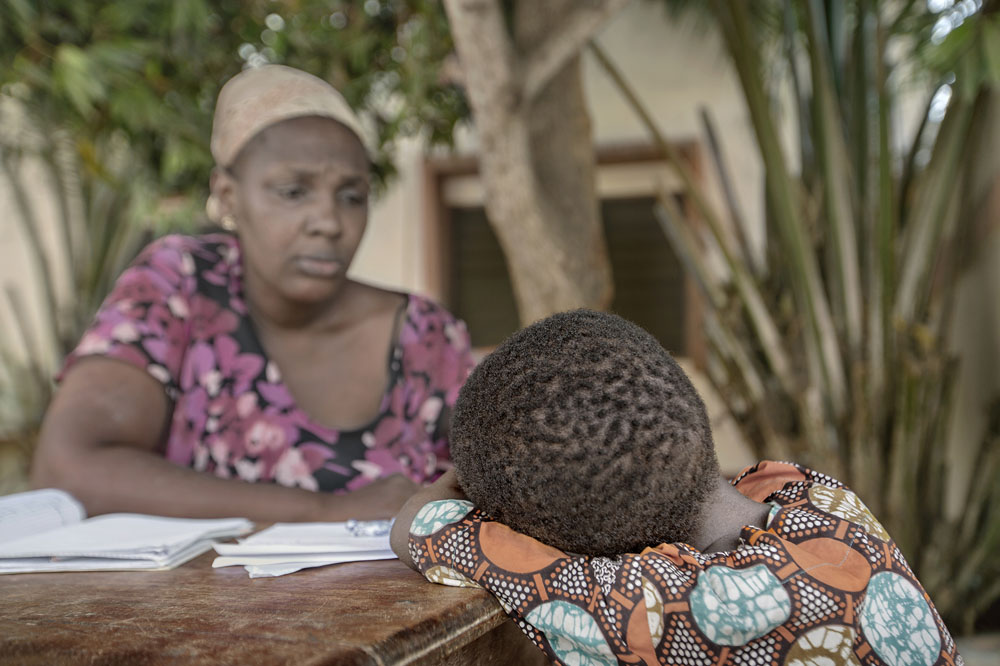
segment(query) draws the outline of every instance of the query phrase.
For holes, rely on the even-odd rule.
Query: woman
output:
[[[45,418],[33,467],[34,484],[65,488],[81,500],[90,514],[124,511],[195,517],[243,516],[260,521],[317,521],[392,517],[417,487],[447,468],[447,426],[451,407],[472,363],[465,326],[427,299],[376,288],[345,276],[366,227],[370,166],[359,122],[339,93],[320,79],[286,66],[270,66],[243,72],[224,85],[217,103],[210,146],[215,160],[208,214],[233,234],[165,237],[149,246],[119,280],[62,372],[61,386]]]

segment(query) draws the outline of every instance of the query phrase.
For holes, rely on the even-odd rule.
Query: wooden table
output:
[[[212,552],[171,571],[26,574],[0,576],[0,664],[50,665],[69,664],[311,664],[378,665],[401,664],[546,664],[543,656],[506,617],[494,599],[482,590],[452,588],[431,584],[396,560],[344,564],[312,569],[277,578],[250,579],[242,566],[211,570]]]

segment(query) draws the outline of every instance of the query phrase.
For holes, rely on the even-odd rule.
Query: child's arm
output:
[[[414,570],[418,569],[410,556],[408,547],[409,531],[414,518],[423,506],[432,501],[448,499],[466,499],[465,495],[459,487],[456,474],[453,469],[447,471],[433,483],[411,496],[397,515],[390,536],[390,544],[392,549],[402,562]]]

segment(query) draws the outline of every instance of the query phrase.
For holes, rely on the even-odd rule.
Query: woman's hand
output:
[[[326,506],[322,520],[330,521],[388,519],[396,515],[410,497],[422,487],[400,473],[376,480],[370,484],[344,495],[320,493]]]
[[[408,541],[410,527],[414,518],[423,506],[432,501],[447,499],[467,499],[459,485],[456,473],[453,469],[447,471],[433,483],[414,494],[409,498],[396,517],[390,536],[390,542],[392,549],[402,562],[411,568],[417,569],[408,552]]]

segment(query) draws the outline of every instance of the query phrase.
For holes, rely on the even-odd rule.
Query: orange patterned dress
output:
[[[744,471],[733,483],[746,497],[772,505],[765,528],[744,527],[736,550],[704,554],[685,544],[666,544],[614,558],[569,555],[490,520],[467,501],[445,500],[426,504],[411,524],[409,547],[413,560],[428,579],[441,584],[483,587],[493,594],[524,633],[558,665],[661,664],[675,666],[818,664],[893,665],[964,664],[951,636],[929,598],[886,531],[857,496],[833,478],[794,464],[764,461]]]

